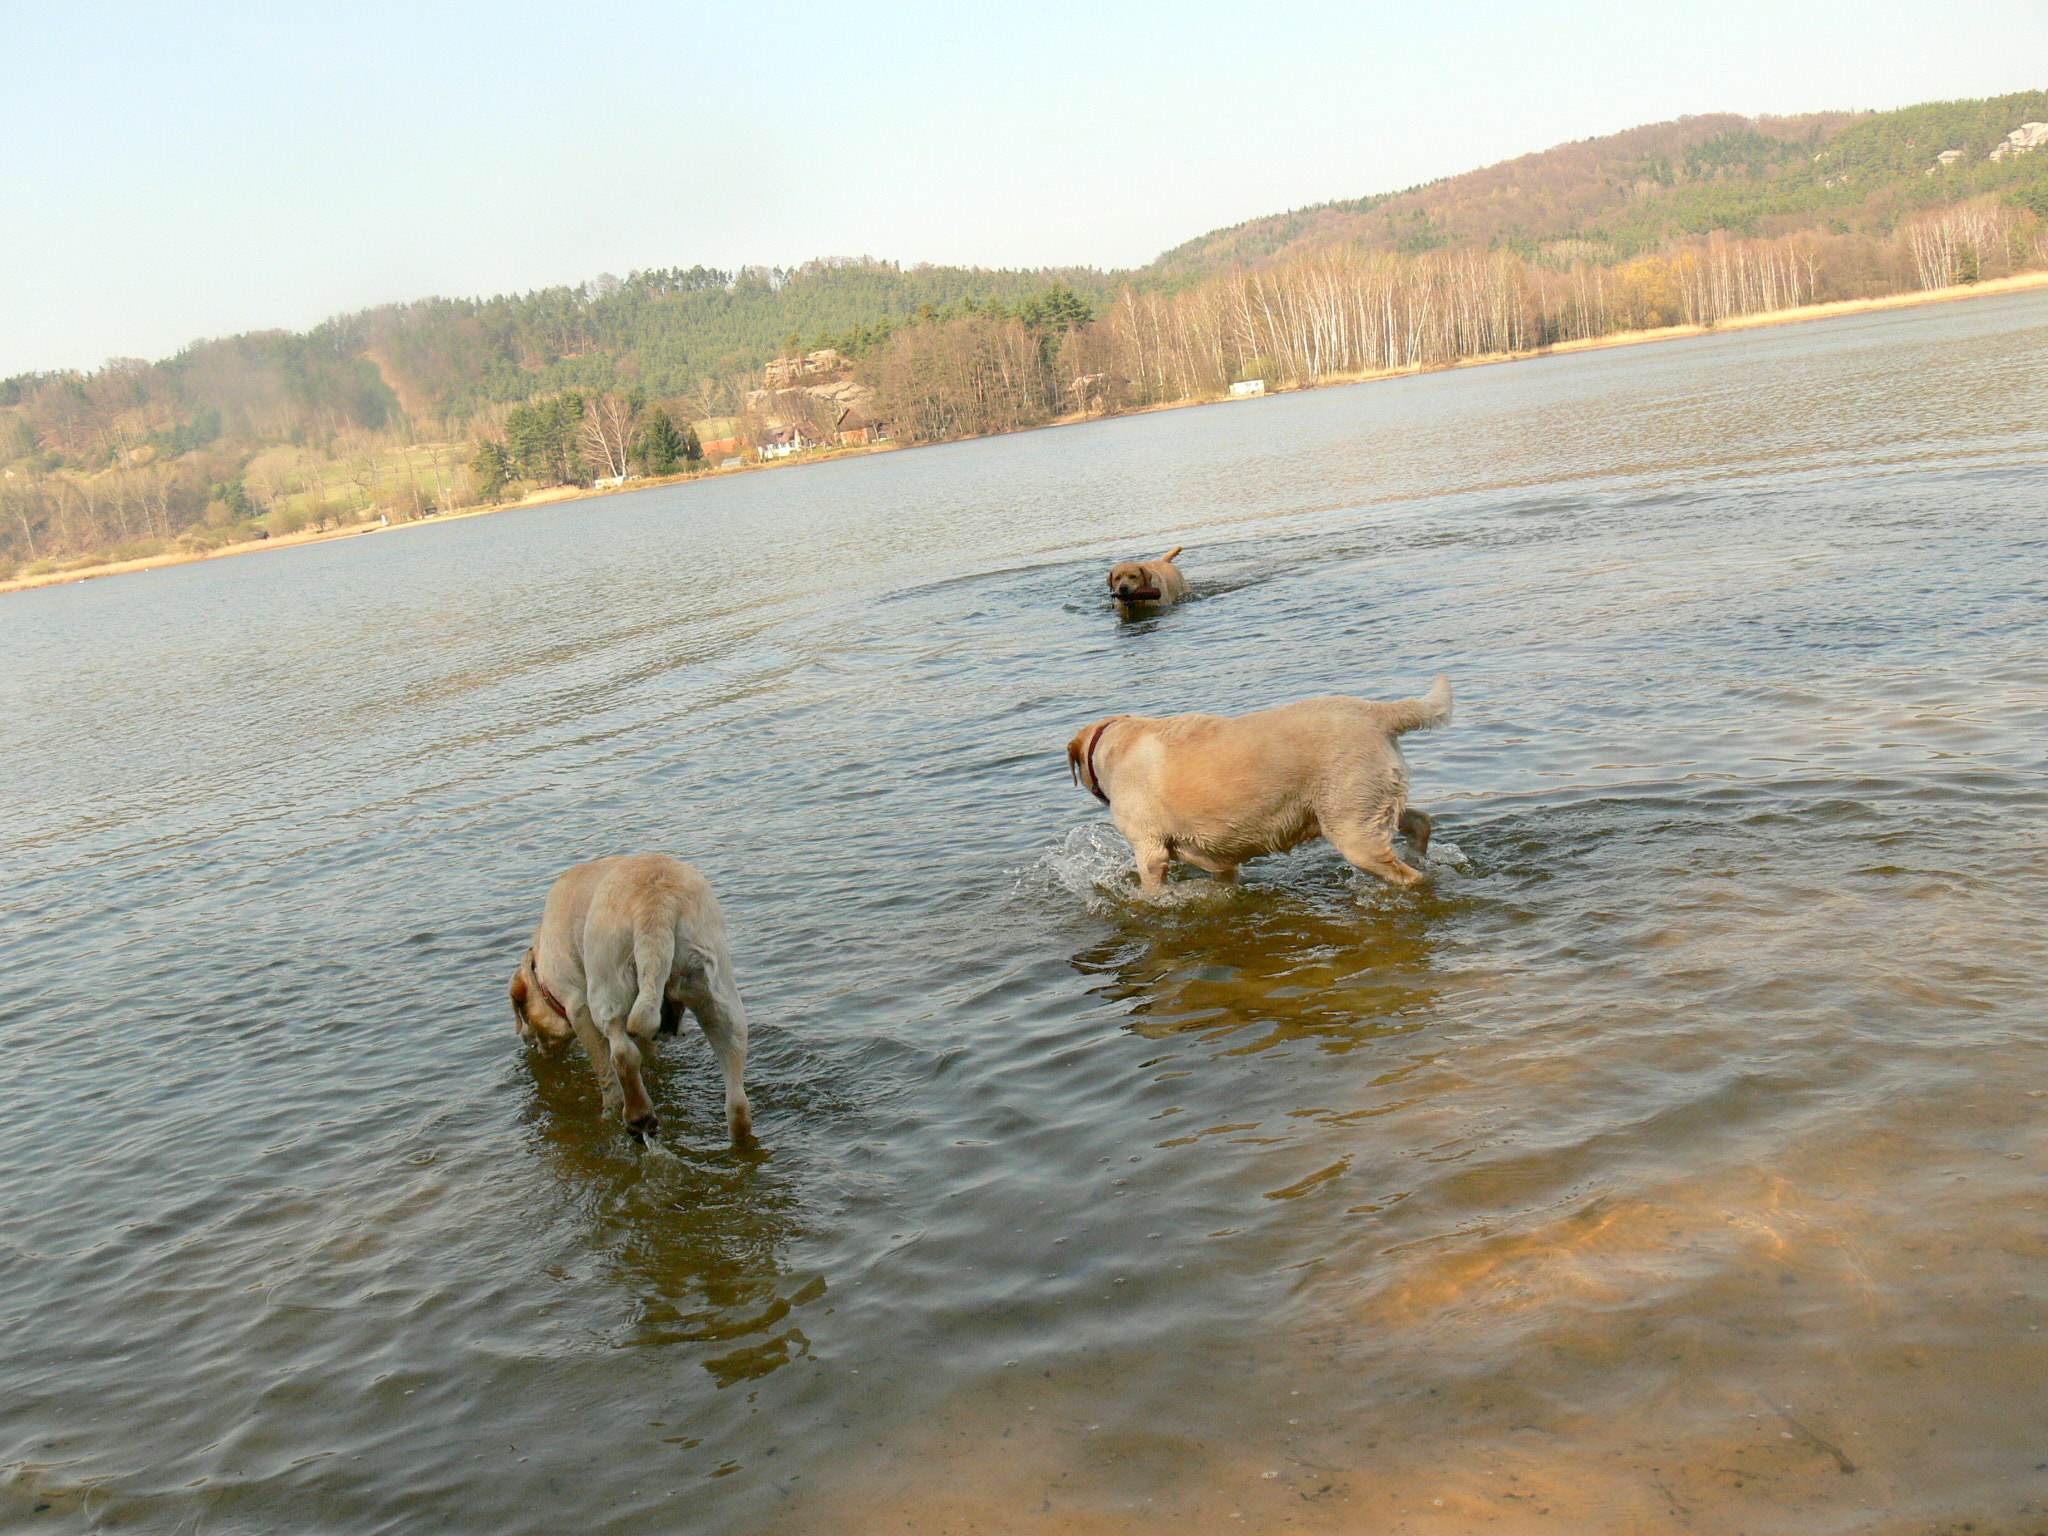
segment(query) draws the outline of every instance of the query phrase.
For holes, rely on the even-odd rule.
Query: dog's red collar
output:
[[[1082,758],[1084,785],[1094,797],[1106,805],[1110,804],[1108,797],[1102,792],[1093,764],[1095,751],[1109,724],[1128,717],[1119,715],[1107,718],[1098,724],[1090,738]]]
[[[566,1021],[573,1022],[569,1011],[548,987],[542,978],[538,966],[537,953],[529,952],[529,965],[536,987],[544,1001]]]

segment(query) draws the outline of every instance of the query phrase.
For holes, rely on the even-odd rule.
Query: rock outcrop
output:
[[[2006,140],[1991,151],[1989,158],[1995,161],[2004,159],[2010,156],[2029,152],[2048,143],[2048,122],[2025,122],[2006,136]]]
[[[802,420],[833,419],[850,409],[866,413],[873,399],[874,390],[850,376],[852,363],[835,349],[822,348],[803,355],[773,358],[764,368],[764,387],[747,392],[744,409],[775,427],[785,427]]]
[[[798,388],[767,388],[749,391],[745,398],[745,411],[773,422],[784,423],[808,414],[805,410],[806,401],[817,401],[837,410],[849,408],[865,409],[873,398],[873,389],[850,378]]]
[[[822,348],[800,356],[778,357],[770,361],[764,369],[764,381],[770,389],[790,388],[813,380],[836,377],[844,373],[851,366],[848,360],[834,348]]]

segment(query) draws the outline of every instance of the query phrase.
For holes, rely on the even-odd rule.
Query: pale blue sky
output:
[[[436,3],[259,4],[0,0],[0,374],[170,353],[194,337],[316,321],[384,300],[523,289],[649,266],[783,264],[834,253],[980,265],[1135,264],[1210,228],[1300,204],[1400,187],[1551,145],[1686,113],[1879,107],[2048,86],[2048,5],[2041,0],[1947,0],[1942,6],[1830,0],[1340,4],[921,4]]]

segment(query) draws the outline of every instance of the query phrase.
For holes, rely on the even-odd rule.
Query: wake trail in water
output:
[[[1204,876],[1170,879],[1165,891],[1154,898],[1140,896],[1131,847],[1110,822],[1096,821],[1073,827],[1026,868],[1012,871],[1015,894],[1034,900],[1076,905],[1094,915],[1164,910],[1198,910],[1222,906],[1242,897],[1248,887],[1228,885]],[[1438,837],[1426,857],[1413,858],[1414,864],[1433,876],[1470,871],[1470,860],[1457,844]],[[1356,873],[1360,898],[1373,898],[1390,891],[1377,877]]]

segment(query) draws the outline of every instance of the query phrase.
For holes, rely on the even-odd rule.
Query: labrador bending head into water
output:
[[[1165,606],[1182,600],[1189,590],[1187,581],[1173,562],[1184,546],[1176,546],[1158,559],[1144,562],[1127,561],[1114,564],[1107,578],[1112,595],[1119,604],[1128,607],[1135,605]]]
[[[1144,893],[1159,893],[1169,864],[1177,859],[1232,882],[1243,861],[1324,836],[1348,862],[1398,887],[1414,887],[1426,878],[1394,852],[1395,833],[1407,835],[1419,856],[1426,852],[1433,824],[1426,813],[1407,807],[1408,773],[1398,742],[1404,733],[1449,722],[1453,706],[1450,682],[1439,675],[1426,697],[1385,703],[1344,696],[1315,698],[1235,718],[1196,713],[1157,718],[1118,715],[1099,720],[1078,732],[1067,747],[1072,778],[1108,806],[1118,828],[1132,844]]]
[[[694,1014],[721,1064],[729,1133],[736,1146],[751,1141],[751,1110],[742,1084],[748,1034],[718,902],[698,870],[665,854],[602,857],[573,867],[554,881],[536,932],[510,983],[516,1028],[531,1044],[559,1045],[575,1035],[591,1060],[606,1111],[620,1111],[630,1129],[643,1140],[659,1127],[641,1075],[640,1043],[677,1031],[685,1006]]]

